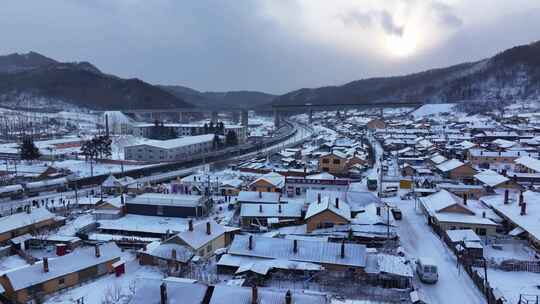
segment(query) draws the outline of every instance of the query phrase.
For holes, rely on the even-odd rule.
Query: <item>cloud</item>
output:
[[[532,29],[540,27],[540,2],[536,0],[331,0],[200,0],[192,1],[156,0],[151,2],[140,0],[53,0],[43,1],[21,0],[3,0],[0,12],[0,54],[35,51],[59,60],[68,61],[89,61],[105,72],[125,77],[137,77],[152,83],[184,85],[203,90],[249,89],[280,93],[303,87],[312,87],[345,83],[360,78],[401,74],[487,57],[500,50],[540,38]]]
[[[380,26],[386,34],[399,36],[403,35],[404,26],[398,26],[395,22],[394,18],[389,12],[385,10],[381,11],[373,11],[364,13],[354,10],[356,11],[350,11],[348,14],[339,16],[345,25],[350,26],[355,25],[367,29],[376,25]]]
[[[455,28],[459,27],[463,25],[462,19],[455,14],[451,6],[444,3],[438,2],[432,2],[432,8],[438,21],[442,24],[449,27]]]

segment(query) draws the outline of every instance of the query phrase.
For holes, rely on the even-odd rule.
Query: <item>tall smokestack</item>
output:
[[[109,133],[109,127],[108,118],[108,114],[105,114],[105,127],[106,135],[108,138],[110,134]]]
[[[49,272],[49,268],[48,259],[47,257],[43,257],[43,270],[45,273]]]

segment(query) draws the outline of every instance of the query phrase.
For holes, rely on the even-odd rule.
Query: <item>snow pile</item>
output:
[[[416,118],[420,118],[438,114],[447,112],[449,113],[454,112],[453,107],[454,109],[455,104],[447,103],[443,103],[439,104],[426,104],[422,106],[418,109],[413,112],[412,115]]]

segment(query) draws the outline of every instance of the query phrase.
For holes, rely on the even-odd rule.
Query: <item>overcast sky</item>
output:
[[[35,51],[61,61],[89,61],[105,72],[128,78],[136,77],[152,83],[182,85],[201,90],[235,90],[242,89],[281,93],[300,88],[340,84],[367,77],[397,75],[484,58],[510,47],[540,40],[540,0],[273,0],[230,0],[226,1],[186,0],[2,0],[0,7],[0,54]]]

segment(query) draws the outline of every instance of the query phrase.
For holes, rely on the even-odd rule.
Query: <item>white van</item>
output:
[[[436,264],[431,259],[427,258],[418,258],[416,264],[416,271],[421,281],[425,283],[436,283],[438,280],[438,273]]]

